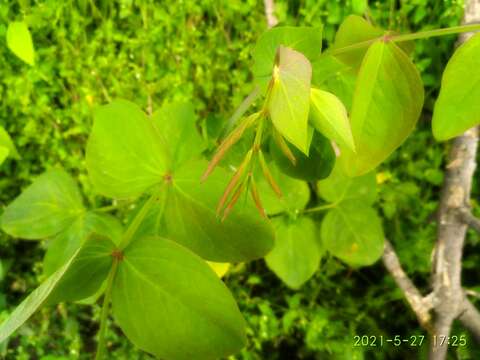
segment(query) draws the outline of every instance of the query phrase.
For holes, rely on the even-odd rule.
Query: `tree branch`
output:
[[[401,266],[397,255],[393,247],[389,241],[385,240],[384,252],[382,258],[384,265],[394,279],[399,288],[401,289],[407,301],[415,313],[420,324],[429,332],[433,331],[431,320],[430,310],[433,306],[429,297],[423,297],[420,292],[410,279]]]
[[[447,167],[439,206],[437,238],[433,256],[432,284],[435,303],[434,311],[435,315],[434,330],[430,343],[429,358],[433,360],[442,360],[447,358],[448,342],[435,343],[433,336],[449,336],[453,322],[457,318],[462,318],[464,325],[468,315],[477,320],[472,314],[475,309],[472,304],[466,302],[464,293],[461,284],[461,278],[463,247],[467,229],[467,225],[458,215],[463,209],[468,208],[471,194],[472,179],[476,165],[476,157],[478,138],[478,128],[473,128],[453,140],[449,154]],[[480,20],[480,0],[466,0],[463,23],[471,23]],[[458,43],[464,43],[472,34],[462,34]],[[473,321],[465,323],[472,331],[476,328],[477,322]]]
[[[459,212],[459,216],[461,217],[462,221],[473,229],[480,233],[480,219],[474,216],[469,210],[465,208],[466,209],[461,209]]]
[[[461,285],[462,251],[467,227],[465,223],[457,216],[460,210],[468,205],[470,197],[472,179],[476,165],[475,160],[478,138],[477,129],[473,128],[454,140],[450,151],[446,174],[440,201],[437,240],[434,252],[433,271],[433,289],[436,302],[435,311],[434,336],[449,336],[454,319],[459,315],[462,310],[463,298],[464,294]],[[445,359],[448,348],[448,342],[435,346],[435,341],[431,341],[430,354],[430,359]]]
[[[476,291],[468,289],[466,289],[464,290],[466,297],[470,296],[480,299],[480,293]]]
[[[275,7],[274,0],[264,0],[264,5],[268,28],[271,28],[278,24],[278,20],[274,14],[275,10]]]
[[[480,344],[480,313],[470,301],[465,297],[464,302],[464,308],[458,318],[464,327],[471,332],[476,341],[476,342]]]

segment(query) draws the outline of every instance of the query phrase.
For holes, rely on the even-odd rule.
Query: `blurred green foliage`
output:
[[[156,108],[167,100],[192,100],[196,110],[209,129],[227,119],[251,88],[251,52],[257,38],[267,28],[262,0],[190,0],[168,1],[140,0],[69,0],[20,0],[0,3],[0,124],[11,134],[22,160],[8,159],[0,169],[0,207],[6,206],[34,176],[53,166],[60,165],[78,178],[88,203],[99,205],[85,174],[84,147],[92,121],[92,108],[118,97],[126,98],[145,108]],[[315,276],[297,292],[288,289],[260,261],[235,266],[225,278],[249,324],[249,344],[235,359],[404,359],[425,357],[426,346],[419,348],[385,346],[381,348],[353,347],[353,335],[409,336],[423,333],[397,288],[380,264],[360,269],[352,269],[332,258],[326,258]],[[396,246],[405,269],[422,288],[427,290],[430,259],[436,229],[435,215],[447,149],[445,145],[435,143],[430,130],[430,115],[444,66],[453,49],[455,37],[416,41],[414,55],[426,86],[427,96],[424,115],[415,133],[379,170],[379,208],[384,217],[385,234]],[[332,40],[337,27],[346,15],[353,13],[364,15],[377,25],[406,32],[458,25],[462,14],[462,0],[367,1],[363,0],[276,0],[276,13],[281,24],[314,26],[324,24],[325,48]],[[43,309],[10,340],[10,345],[0,344],[0,358],[24,360],[90,359],[95,348],[95,335],[98,328],[99,308],[70,304]],[[44,245],[38,242],[18,241],[0,233],[0,320],[39,282]],[[29,67],[7,49],[5,37],[8,21],[25,20],[31,31],[36,52],[36,66]],[[146,359],[151,357],[135,350],[116,327],[108,335],[109,354],[111,359]],[[477,287],[479,255],[473,254],[480,240],[476,234],[469,233],[466,251],[464,283],[471,288]],[[480,359],[470,339],[466,348],[452,349],[452,359]]]

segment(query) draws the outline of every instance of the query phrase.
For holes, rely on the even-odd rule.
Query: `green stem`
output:
[[[230,133],[234,126],[237,122],[245,113],[253,102],[261,95],[260,88],[257,84],[254,89],[242,102],[235,111],[228,121],[222,135]]]
[[[111,293],[113,282],[118,266],[118,259],[114,258],[113,264],[108,277],[106,290],[105,291],[102,308],[100,324],[100,328],[98,334],[98,343],[96,355],[94,360],[100,360],[104,358],[104,354],[106,350],[106,340],[105,336],[107,327],[107,320],[109,312],[109,306],[111,297]]]
[[[133,236],[144,219],[148,212],[153,206],[158,199],[160,192],[156,192],[145,202],[140,210],[132,221],[124,234],[119,246],[119,249],[122,250],[126,248],[130,242]]]
[[[395,35],[387,35],[388,41],[396,42],[400,42],[409,41],[433,37],[443,36],[476,31],[480,30],[480,24],[474,24],[470,25],[465,25],[452,27],[448,28],[431,30],[423,31],[415,33]],[[356,50],[367,47],[378,40],[385,39],[385,36],[382,36],[369,40],[357,43],[347,46],[339,48],[333,50],[328,52],[331,55],[336,55],[351,51]]]
[[[110,205],[108,206],[101,207],[94,209],[93,210],[93,211],[100,212],[107,212],[121,208],[121,205]]]
[[[465,25],[452,27],[441,29],[429,30],[416,33],[408,34],[404,34],[396,35],[392,36],[392,41],[398,42],[407,41],[426,38],[457,34],[462,33],[471,32],[480,30],[480,24],[472,24],[470,25]]]
[[[257,128],[257,131],[255,135],[253,147],[254,151],[258,151],[260,149],[261,145],[264,127],[265,119],[266,118],[262,117]]]
[[[303,212],[303,213],[307,213],[316,212],[327,210],[333,208],[337,206],[338,202],[334,202],[336,203],[332,203],[316,207],[312,208],[305,209]]]

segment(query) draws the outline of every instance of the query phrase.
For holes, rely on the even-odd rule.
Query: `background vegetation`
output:
[[[61,165],[80,180],[87,202],[99,205],[86,176],[84,148],[92,120],[92,108],[118,97],[129,99],[145,108],[157,107],[167,100],[184,99],[193,102],[206,131],[215,131],[251,89],[251,53],[257,37],[267,28],[262,0],[194,0],[172,1],[137,0],[100,1],[78,0],[20,0],[0,2],[0,124],[11,134],[22,157],[21,161],[9,160],[0,168],[0,207],[4,207],[37,175],[50,167]],[[320,271],[299,291],[288,290],[266,267],[263,261],[235,265],[225,278],[249,324],[249,345],[234,359],[399,359],[422,358],[428,346],[418,348],[386,346],[379,348],[354,348],[353,335],[406,336],[423,333],[393,282],[380,263],[368,268],[351,269],[335,258],[323,258]],[[377,204],[383,216],[386,235],[395,244],[403,265],[416,282],[427,287],[430,259],[436,226],[434,222],[447,146],[434,142],[430,128],[431,108],[439,87],[441,73],[454,45],[455,37],[416,42],[414,53],[427,89],[426,108],[416,131],[379,171],[377,178],[380,200]],[[375,24],[404,32],[457,25],[461,19],[463,2],[459,0],[370,1],[354,0],[276,0],[277,15],[282,25],[324,25],[327,46],[340,22],[350,13],[365,15]],[[41,310],[7,344],[0,344],[0,358],[53,360],[68,359],[90,359],[94,350],[100,308],[69,304]],[[42,243],[16,240],[1,233],[0,238],[0,321],[41,279],[41,260],[45,250]],[[29,24],[37,54],[36,67],[28,67],[7,50],[5,38],[8,22],[23,19]],[[478,287],[479,237],[471,232],[467,241],[464,265],[464,284],[471,289]],[[138,352],[115,327],[108,335],[111,359],[146,359],[150,356]],[[450,352],[453,359],[479,359],[480,353],[469,340],[467,346]],[[474,199],[479,195],[478,186],[474,186]]]

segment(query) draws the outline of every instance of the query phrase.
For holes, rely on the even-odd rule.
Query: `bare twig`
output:
[[[464,291],[466,296],[469,296],[474,297],[480,299],[480,293],[476,291],[468,289],[465,289]]]
[[[420,324],[428,331],[432,331],[432,328],[430,310],[433,305],[431,302],[431,298],[423,296],[407,275],[402,268],[397,255],[394,250],[391,244],[388,240],[385,240],[385,246],[382,258],[384,265],[394,279],[399,288],[401,289],[406,299],[415,313]]]
[[[478,232],[480,232],[480,219],[476,217],[466,208],[465,209],[461,209],[459,212],[459,216],[460,216],[463,222]]]
[[[439,206],[437,241],[434,251],[432,284],[436,302],[434,308],[435,318],[434,327],[435,331],[432,336],[449,336],[453,322],[458,317],[466,327],[478,334],[477,321],[480,316],[472,305],[466,301],[461,283],[462,255],[467,226],[458,214],[468,206],[470,200],[472,180],[476,165],[476,155],[478,143],[478,128],[473,128],[453,140],[449,154],[448,163]],[[471,23],[480,19],[480,0],[467,0],[462,23]],[[440,360],[447,359],[448,342],[436,342],[431,338],[429,359]],[[465,41],[473,34],[464,34],[459,39],[459,44]]]
[[[278,20],[275,15],[275,7],[274,0],[264,0],[265,13],[268,27],[271,28],[278,24]]]
[[[457,215],[460,210],[468,205],[470,197],[472,179],[476,164],[475,159],[477,148],[478,136],[477,129],[473,128],[454,140],[450,150],[448,164],[440,202],[438,224],[437,241],[434,252],[433,273],[433,290],[437,301],[434,309],[435,315],[435,332],[432,336],[449,336],[454,319],[460,314],[464,296],[461,284],[462,252],[467,226]],[[431,340],[430,359],[445,359],[448,346],[447,342],[439,343]]]
[[[433,292],[424,298],[402,269],[397,256],[390,243],[386,240],[383,261],[385,266],[391,274],[402,291],[422,326],[430,331],[430,349],[429,358],[433,360],[442,360],[446,359],[448,348],[448,341],[433,341],[435,337],[444,336],[449,336],[454,319],[460,320],[465,327],[471,331],[476,340],[480,343],[480,313],[468,299],[461,285],[462,253],[466,233],[468,225],[480,232],[480,219],[475,218],[468,210],[471,191],[472,180],[476,166],[476,157],[478,142],[478,128],[472,128],[459,137],[453,140],[449,154],[447,167],[438,210],[438,223],[437,240],[433,254],[432,279]],[[467,0],[463,23],[471,23],[480,20],[480,0]],[[468,35],[464,34],[459,40],[460,44],[468,39]],[[431,323],[431,308],[434,314],[433,329]]]
[[[469,330],[473,336],[475,338],[476,342],[480,344],[480,314],[473,304],[466,298],[464,300],[464,308],[458,318],[465,328]]]

